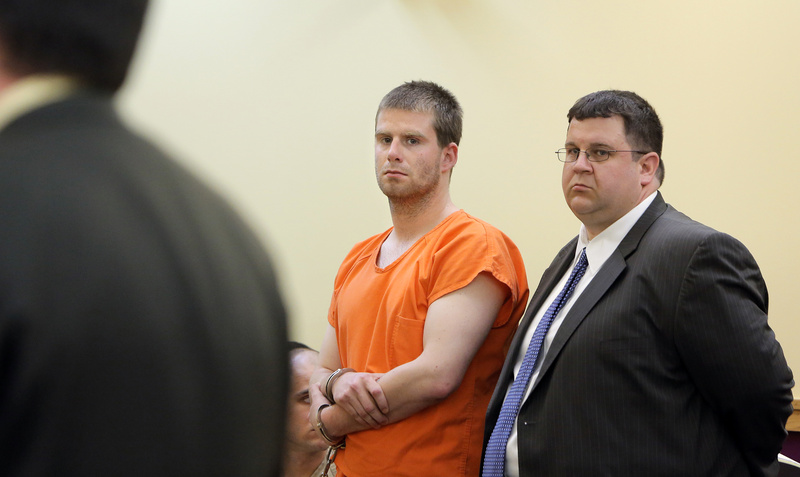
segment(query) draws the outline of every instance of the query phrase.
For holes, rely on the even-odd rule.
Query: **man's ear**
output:
[[[638,161],[640,174],[641,185],[644,186],[648,185],[654,180],[656,180],[655,175],[659,165],[660,161],[659,155],[654,152],[649,152],[641,157]]]
[[[452,142],[446,146],[442,149],[442,153],[441,170],[442,173],[449,172],[456,165],[458,158],[458,146]]]

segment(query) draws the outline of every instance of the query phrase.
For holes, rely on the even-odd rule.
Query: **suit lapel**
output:
[[[549,268],[545,271],[525,313],[513,340],[509,354],[512,352],[517,353],[520,348],[525,335],[528,328],[531,324],[534,316],[541,306],[543,306],[545,300],[567,270],[573,259],[577,242],[577,236],[560,251],[554,259]]]
[[[536,381],[533,384],[534,388],[551,367],[571,336],[592,309],[603,297],[627,266],[626,260],[637,248],[643,236],[657,218],[665,212],[667,207],[659,191],[654,200],[624,238],[590,283],[577,299],[559,328],[547,353]],[[564,269],[556,278],[560,278],[567,270]],[[575,245],[574,240],[571,244],[574,252]],[[551,284],[550,289],[555,285]]]

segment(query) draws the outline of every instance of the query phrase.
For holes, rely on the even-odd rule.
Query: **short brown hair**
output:
[[[432,112],[434,117],[433,124],[439,146],[443,148],[452,143],[459,144],[462,132],[463,112],[456,98],[451,92],[439,85],[428,81],[411,81],[397,87],[384,96],[378,108],[378,114],[385,109],[395,109],[420,112]]]

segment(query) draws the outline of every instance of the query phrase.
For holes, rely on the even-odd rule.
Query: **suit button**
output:
[[[523,425],[527,426],[528,425],[527,421],[523,421]]]

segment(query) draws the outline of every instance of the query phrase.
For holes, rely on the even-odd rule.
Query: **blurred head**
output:
[[[462,132],[463,112],[454,95],[449,91],[435,83],[426,81],[411,81],[397,87],[384,96],[379,106],[376,116],[376,124],[378,117],[383,110],[390,109],[427,113],[432,113],[433,119],[433,127],[435,131],[439,147],[443,148],[452,143],[459,145]]]
[[[0,67],[8,74],[21,77],[33,74],[64,74],[75,78],[89,87],[111,93],[116,92],[124,82],[142,26],[148,0],[1,0],[0,5]]]
[[[318,352],[300,343],[290,342],[289,358],[292,376],[290,390],[287,429],[287,450],[295,452],[306,452],[325,451],[328,445],[319,435],[310,424],[308,418],[310,406],[308,391],[309,381],[318,364]]]
[[[576,102],[568,112],[568,123],[575,119],[580,121],[591,118],[609,118],[613,116],[618,116],[623,120],[625,134],[628,144],[634,149],[658,154],[660,160],[656,176],[659,184],[663,184],[664,178],[664,165],[661,157],[663,138],[663,128],[659,118],[652,106],[645,100],[634,92],[614,90],[605,90],[592,93],[583,97]]]

